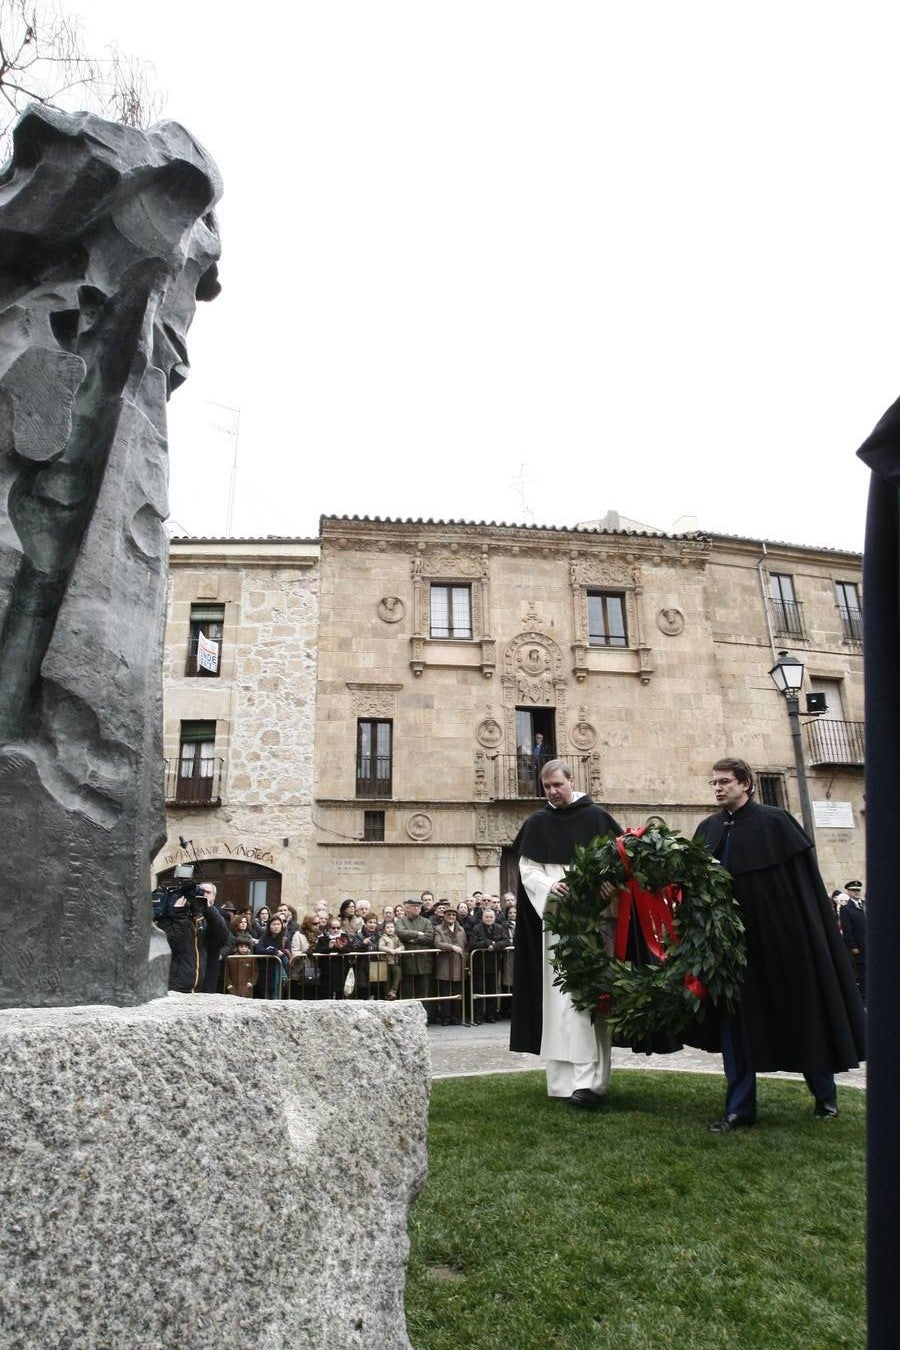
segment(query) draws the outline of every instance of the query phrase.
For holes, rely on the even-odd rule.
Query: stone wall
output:
[[[5,1136],[0,1202],[0,1341],[7,1350],[208,1350],[247,1345],[263,1350],[409,1350],[403,1306],[409,1207],[424,1182],[430,1061],[422,1006],[383,1007],[362,1003],[279,1004],[221,997],[171,995],[134,1009],[97,1008],[0,1012],[0,1074],[3,1084]]]
[[[315,731],[315,678],[318,619],[318,548],[314,542],[173,542],[170,552],[170,581],[165,657],[164,745],[167,762],[167,842],[154,864],[155,872],[188,858],[178,847],[179,835],[191,839],[200,858],[250,862],[270,869],[281,878],[281,899],[300,908],[306,907]],[[173,799],[182,721],[215,721],[215,754],[222,764],[221,805],[193,806]],[[214,679],[185,674],[192,604],[222,604],[224,620],[220,675]]]

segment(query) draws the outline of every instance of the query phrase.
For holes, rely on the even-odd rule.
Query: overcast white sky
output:
[[[900,6],[823,0],[537,3],[526,0],[300,0],[285,9],[182,0],[123,6],[120,0],[69,0],[99,45],[111,38],[151,60],[167,99],[164,115],[183,122],[208,148],[224,174],[222,296],[199,312],[190,336],[191,378],[170,403],[172,516],[185,533],[225,533],[235,426],[240,425],[232,533],[314,536],[320,513],[573,524],[614,510],[665,529],[687,514],[712,531],[861,549],[868,474],[853,453],[900,388],[900,82]]]

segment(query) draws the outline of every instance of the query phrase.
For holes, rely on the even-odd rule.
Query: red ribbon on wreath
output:
[[[632,874],[623,840],[626,836],[641,837],[645,832],[646,826],[638,829],[627,829],[624,836],[617,838],[616,844],[627,878],[626,886],[620,893],[614,948],[614,956],[621,961],[627,960],[627,946],[633,908],[636,914],[643,937],[651,954],[661,962],[665,959],[664,939],[667,934],[671,943],[677,943],[678,937],[674,922],[674,908],[681,900],[681,889],[676,885],[668,885],[659,892],[650,892],[641,888]]]
[[[623,841],[625,836],[642,837],[647,827],[636,829],[629,828],[615,843],[627,877],[626,886],[620,893],[614,948],[615,958],[626,961],[632,910],[636,913],[642,934],[650,952],[662,963],[667,955],[663,940],[667,934],[671,946],[680,940],[674,922],[674,912],[682,897],[681,888],[675,884],[667,885],[658,892],[649,892],[640,887],[633,875]],[[709,994],[706,987],[692,972],[684,976],[683,987],[701,1001]]]

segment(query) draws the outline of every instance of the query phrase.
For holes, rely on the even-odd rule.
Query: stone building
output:
[[[654,815],[689,834],[712,806],[707,780],[715,757],[740,754],[755,767],[760,798],[801,813],[787,707],[768,674],[780,649],[788,647],[806,663],[805,689],[825,695],[826,713],[802,721],[821,868],[830,887],[863,870],[861,562],[859,555],[690,532],[670,537],[651,532],[325,517],[321,520],[321,593],[315,750],[315,823],[309,875],[314,890],[331,900],[365,895],[381,904],[426,888],[455,900],[477,889],[493,893],[514,887],[512,839],[539,796],[534,749],[570,760],[578,787],[591,791],[623,824],[638,826]]]
[[[164,674],[168,839],[155,864],[157,878],[185,859],[183,836],[231,900],[285,900],[305,911],[313,898],[368,897],[380,904],[426,889],[453,898],[514,887],[511,841],[538,798],[535,746],[571,760],[577,781],[626,825],[640,825],[653,815],[688,833],[713,806],[707,782],[712,761],[727,752],[743,755],[756,769],[759,796],[802,815],[787,710],[768,673],[780,648],[788,648],[806,663],[805,690],[821,696],[826,712],[800,719],[820,860],[829,889],[864,871],[860,556],[690,531],[666,536],[617,519],[575,529],[325,517],[319,540],[173,540]]]
[[[170,567],[164,659],[164,750],[166,761],[167,840],[153,864],[154,883],[171,876],[173,866],[198,858],[204,879],[214,881],[230,902],[306,904],[310,845],[318,604],[318,542],[300,539],[231,540],[173,539],[170,545]]]

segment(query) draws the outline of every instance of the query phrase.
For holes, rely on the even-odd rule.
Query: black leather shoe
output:
[[[587,1110],[595,1110],[599,1109],[603,1102],[603,1098],[589,1089],[578,1089],[573,1092],[568,1100],[570,1105],[576,1109]]]
[[[741,1128],[748,1128],[755,1125],[755,1119],[744,1117],[731,1113],[718,1120],[711,1123],[708,1127],[709,1131],[715,1133],[726,1133]]]
[[[815,1103],[813,1115],[815,1119],[826,1120],[830,1120],[836,1118],[839,1114],[836,1100],[836,1096],[828,1099],[817,1099]]]

